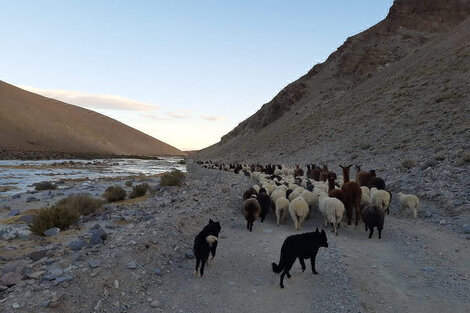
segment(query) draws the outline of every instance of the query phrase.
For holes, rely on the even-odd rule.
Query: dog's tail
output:
[[[284,268],[284,261],[283,252],[281,249],[281,254],[279,264],[278,266],[276,263],[272,262],[272,268],[274,273],[280,273]]]
[[[216,236],[210,235],[206,237],[207,244],[208,243],[211,247],[212,244],[218,240],[218,238]]]

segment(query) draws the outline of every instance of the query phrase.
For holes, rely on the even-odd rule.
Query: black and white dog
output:
[[[326,232],[322,229],[320,233],[317,227],[316,232],[312,232],[289,236],[285,240],[282,246],[279,264],[272,263],[272,268],[275,273],[280,273],[282,272],[280,280],[280,287],[284,288],[283,280],[286,274],[289,279],[291,276],[289,272],[296,259],[298,258],[304,272],[306,268],[304,259],[310,259],[313,274],[318,274],[315,268],[315,260],[319,247],[328,247]]]
[[[204,269],[206,262],[208,262],[210,252],[212,255],[212,259],[215,257],[218,240],[218,236],[221,229],[220,222],[215,222],[210,219],[208,224],[204,228],[195,238],[194,243],[193,250],[196,260],[195,276],[197,275],[200,263],[201,263],[200,274],[201,278],[204,273]]]

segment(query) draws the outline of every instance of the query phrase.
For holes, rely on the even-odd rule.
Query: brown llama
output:
[[[355,182],[349,182],[349,172],[351,165],[344,167],[340,165],[343,171],[343,181],[344,183],[341,189],[344,193],[345,197],[345,207],[347,215],[348,221],[348,225],[351,225],[352,220],[353,208],[355,212],[355,225],[357,226],[360,218],[362,214],[362,209],[360,204],[362,195],[362,191],[359,184]]]

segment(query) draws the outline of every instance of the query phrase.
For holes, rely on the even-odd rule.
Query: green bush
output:
[[[127,194],[125,190],[122,187],[118,186],[110,186],[105,190],[104,195],[104,196],[108,202],[112,202],[124,200],[126,198]]]
[[[406,169],[410,169],[414,167],[416,165],[415,161],[414,161],[410,159],[404,159],[403,161],[402,159],[401,166]]]
[[[36,190],[40,191],[41,190],[52,190],[57,189],[57,186],[54,184],[50,182],[46,181],[42,181],[42,182],[34,184]]]
[[[141,184],[134,186],[132,191],[129,195],[130,200],[131,199],[145,195],[149,188],[148,184],[144,183],[145,184]]]
[[[103,203],[103,201],[92,197],[88,194],[75,194],[67,197],[57,202],[54,206],[67,208],[69,210],[77,212],[79,215],[88,215],[94,212],[100,208]]]
[[[163,186],[181,186],[184,180],[185,176],[181,171],[177,170],[173,170],[173,171],[163,174],[160,181],[160,185]]]
[[[132,186],[133,182],[132,180],[129,180],[125,182],[125,185],[128,187]]]
[[[68,229],[70,226],[75,225],[80,216],[90,214],[94,212],[100,208],[102,204],[101,200],[93,198],[87,194],[78,194],[69,196],[61,200],[51,207],[41,208],[33,219],[29,227],[32,232],[43,237],[45,231],[50,228],[57,227],[63,230]]]
[[[187,164],[186,163],[186,161],[185,160],[181,160],[177,163],[181,165]]]

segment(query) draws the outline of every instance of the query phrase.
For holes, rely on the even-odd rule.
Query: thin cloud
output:
[[[152,114],[150,113],[148,114],[139,114],[140,117],[143,117],[148,119],[159,120],[169,120],[169,118],[168,117],[156,114]]]
[[[44,89],[27,86],[20,86],[20,88],[51,98],[90,109],[120,110],[135,111],[146,111],[159,110],[158,106],[143,102],[114,95],[92,94],[84,92],[78,91],[55,89]]]
[[[211,121],[225,121],[226,119],[226,117],[222,116],[217,116],[205,115],[201,115],[200,117],[206,120]]]
[[[184,109],[186,110],[181,110],[174,112],[166,112],[166,115],[173,118],[178,119],[184,119],[192,117],[191,111]]]

